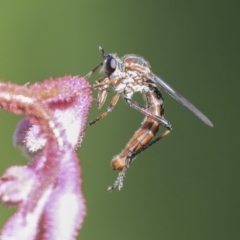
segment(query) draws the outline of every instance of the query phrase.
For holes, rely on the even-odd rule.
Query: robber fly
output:
[[[149,63],[144,58],[134,55],[126,55],[120,59],[116,54],[105,54],[103,49],[99,46],[99,50],[103,58],[103,62],[99,64],[84,77],[88,79],[100,66],[105,75],[98,80],[93,84],[93,88],[98,90],[97,107],[99,108],[104,104],[109,90],[109,86],[112,86],[116,94],[113,97],[106,111],[94,120],[90,122],[88,126],[90,126],[108,115],[108,113],[112,111],[121,96],[124,98],[129,105],[144,114],[146,117],[142,124],[141,128],[136,132],[123,151],[113,159],[111,163],[114,170],[119,170],[119,175],[115,182],[108,190],[112,190],[117,187],[120,189],[123,187],[123,179],[124,181],[126,171],[133,159],[140,153],[167,135],[172,130],[172,126],[164,117],[164,113],[163,98],[160,89],[163,89],[206,124],[212,127],[213,125],[211,121],[191,103],[151,71]],[[132,99],[133,93],[140,92],[145,96],[146,102],[146,106],[142,106]],[[155,137],[158,131],[160,126],[163,126],[166,130],[159,136]]]

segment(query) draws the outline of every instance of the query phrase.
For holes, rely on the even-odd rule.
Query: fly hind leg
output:
[[[163,138],[168,135],[171,131],[172,130],[165,130],[161,135],[155,138],[147,144],[142,147],[142,148],[135,152],[134,152],[129,156],[128,157],[129,163],[132,162],[132,161],[137,155],[141,153],[148,148]]]
[[[158,121],[161,125],[169,130],[172,130],[172,126],[171,125],[164,117],[160,116],[158,116],[148,111],[148,109],[142,106],[135,101],[131,99],[127,98],[125,98],[125,99],[130,106],[135,109],[147,116],[154,118],[152,119]]]
[[[128,156],[127,157],[126,161],[128,162],[124,168],[120,171],[118,176],[113,185],[109,187],[108,186],[108,191],[111,191],[115,189],[116,188],[118,188],[120,191],[123,186],[123,183],[126,176],[126,172],[129,165],[136,156],[154,144],[166,136],[172,131],[168,130],[167,130],[162,133],[162,134],[151,141],[147,144],[145,145],[139,150],[135,152],[130,152],[132,153]]]
[[[127,167],[124,167],[119,174],[116,180],[112,186],[108,187],[108,191],[111,191],[118,187],[118,188],[120,191],[123,186],[123,184],[126,174]]]

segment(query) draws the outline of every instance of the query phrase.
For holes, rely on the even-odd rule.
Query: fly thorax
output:
[[[149,90],[148,86],[144,85],[137,84],[139,85],[134,85],[133,87],[133,91],[136,92],[140,92],[141,93],[146,92],[150,91]]]
[[[116,69],[112,75],[111,73],[110,79],[114,80],[114,83],[112,85],[114,90],[118,93],[122,93],[126,87],[127,85],[126,77],[127,77],[126,73],[121,71],[118,69]]]
[[[124,83],[120,80],[119,81],[115,81],[117,82],[113,85],[113,88],[116,92],[120,94],[123,93],[126,87],[126,84]]]
[[[132,87],[130,86],[126,86],[128,87],[125,87],[123,94],[125,97],[131,99],[133,94],[134,94],[134,91]]]

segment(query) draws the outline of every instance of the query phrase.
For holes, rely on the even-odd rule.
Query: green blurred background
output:
[[[84,0],[80,1],[7,1],[1,0],[0,5],[0,79],[21,84],[43,80],[49,77],[59,77],[67,74],[84,75],[102,60],[97,46],[103,46],[107,52],[116,52],[120,56],[129,53],[134,53],[144,56],[151,64],[153,71],[160,76],[202,110],[214,122],[214,129],[206,126],[165,93],[165,117],[173,124],[173,131],[169,136],[140,155],[130,168],[122,191],[107,192],[107,187],[113,183],[117,174],[110,168],[110,160],[121,151],[135,131],[140,127],[143,116],[128,106],[122,99],[109,116],[89,129],[85,137],[79,153],[82,168],[83,188],[87,203],[88,213],[80,234],[80,240],[100,240],[134,240],[151,239],[168,240],[211,240],[240,239],[239,152],[239,67],[239,22],[239,1],[191,1],[187,0],[177,1],[157,0],[139,1],[88,1]],[[12,145],[12,135],[19,118],[1,110],[0,114],[2,129],[0,136],[1,155],[0,174],[10,165],[25,164],[25,160]],[[102,110],[97,110],[94,101],[90,112],[89,121],[104,111],[113,94],[110,95]],[[0,226],[6,221],[13,211],[0,205]],[[92,82],[101,75],[95,73]],[[136,98],[141,102],[141,95]]]

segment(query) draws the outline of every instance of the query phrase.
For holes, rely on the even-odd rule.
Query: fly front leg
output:
[[[116,94],[112,99],[109,106],[108,106],[106,111],[104,112],[94,120],[88,123],[88,125],[86,126],[84,131],[86,131],[87,128],[99,121],[108,115],[109,112],[111,112],[117,103],[119,99],[120,95],[118,94]]]
[[[103,86],[104,85],[110,85],[115,84],[117,80],[119,80],[118,78],[114,79],[109,79],[106,77],[102,78],[104,79],[100,78],[102,79],[96,81],[95,84],[92,85],[94,89],[96,89]]]
[[[101,63],[97,65],[84,77],[86,79],[90,78],[95,71],[100,67],[101,67],[103,63]]]
[[[127,98],[125,98],[125,99],[130,106],[139,111],[145,115],[154,118],[152,119],[157,121],[163,126],[169,130],[172,130],[172,126],[171,125],[164,117],[160,116],[158,116],[148,111],[147,108],[146,108],[139,104],[135,101],[131,99]]]

